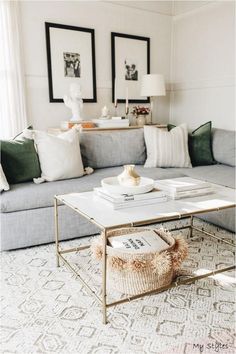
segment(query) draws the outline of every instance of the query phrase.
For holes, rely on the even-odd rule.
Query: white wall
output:
[[[235,36],[235,3],[232,1],[223,1],[221,2],[202,2],[200,8],[190,7],[183,7],[180,3],[175,11],[184,13],[173,17],[172,64],[172,75],[173,90],[171,94],[170,121],[176,124],[186,122],[190,128],[195,128],[207,121],[212,120],[214,127],[223,128],[231,130],[235,130]]]
[[[98,117],[103,104],[113,107],[111,103],[111,61],[110,32],[115,31],[129,34],[146,36],[151,38],[151,72],[164,74],[169,82],[170,70],[171,28],[171,16],[163,15],[130,8],[114,4],[101,2],[65,1],[22,1],[20,5],[21,9],[22,34],[26,76],[28,117],[36,129],[46,129],[51,126],[58,126],[62,120],[67,120],[70,116],[70,111],[61,103],[49,103],[48,91],[47,65],[44,21],[91,28],[95,29],[96,62],[97,76],[97,87],[98,103],[84,103],[84,116],[89,119]],[[154,114],[155,120],[161,122],[167,122],[169,118],[169,94],[165,97],[159,97]],[[120,105],[121,113],[124,114],[124,107]]]

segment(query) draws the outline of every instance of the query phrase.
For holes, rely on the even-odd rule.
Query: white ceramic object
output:
[[[140,177],[135,170],[135,165],[124,165],[124,168],[123,172],[119,175],[117,177],[119,184],[123,186],[135,186],[139,185],[140,181]]]
[[[80,121],[84,118],[81,117],[81,113],[83,108],[83,102],[81,89],[80,84],[72,83],[70,86],[70,95],[64,95],[63,100],[66,106],[71,109],[72,113],[72,117],[71,117],[70,121]]]
[[[107,106],[104,106],[101,111],[101,118],[107,118],[105,119],[109,118],[109,108],[108,110]]]
[[[146,115],[138,115],[137,118],[137,125],[140,126],[144,126],[146,123]]]
[[[139,185],[133,186],[124,186],[120,185],[117,177],[107,177],[109,178],[104,178],[101,182],[102,187],[109,193],[116,194],[121,194],[119,195],[126,194],[131,195],[147,193],[153,189],[154,187],[154,180],[149,178],[144,177],[140,177],[140,181]]]

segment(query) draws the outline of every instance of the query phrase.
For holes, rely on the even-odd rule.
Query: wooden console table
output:
[[[97,128],[99,127],[91,128],[83,128],[82,130],[83,132],[87,132],[106,131],[117,131],[136,129],[140,129],[144,127],[142,126],[131,126],[127,127],[123,127],[117,128],[119,127],[113,128]],[[62,129],[59,127],[49,127],[47,131],[48,133],[56,135],[69,130],[69,128],[67,129]],[[168,126],[165,124],[153,124],[152,126],[160,128],[165,128]]]

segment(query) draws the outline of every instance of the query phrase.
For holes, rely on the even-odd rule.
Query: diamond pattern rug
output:
[[[234,302],[235,280],[232,271],[200,280],[193,284],[176,287],[164,292],[110,308],[108,312],[109,324],[103,325],[100,307],[81,285],[72,273],[64,266],[56,268],[54,243],[31,248],[1,253],[1,320],[0,353],[19,353],[108,354],[161,354],[221,353],[229,354],[235,353],[234,340],[234,317],[235,309]],[[232,265],[234,260],[233,248],[207,236],[202,239],[198,233],[194,232],[194,239],[189,243],[190,253],[182,268],[195,272],[199,272]],[[81,267],[84,278],[94,284],[95,291],[100,294],[100,278],[101,274],[99,266],[89,255],[89,249],[79,254],[65,256],[75,263],[76,267]],[[229,240],[233,239],[234,235],[196,219],[197,226],[203,227],[219,236]],[[87,244],[91,238],[85,238],[76,240],[61,242],[62,246],[67,248]],[[111,293],[111,299],[117,299],[117,294]],[[167,227],[173,227],[173,223],[168,223]],[[182,234],[187,235],[186,229]]]

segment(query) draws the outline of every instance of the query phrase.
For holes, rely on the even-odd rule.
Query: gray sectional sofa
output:
[[[124,164],[133,163],[137,165],[137,170],[140,175],[156,179],[160,179],[189,176],[226,186],[235,189],[235,132],[216,129],[212,131],[212,141],[213,155],[218,164],[207,166],[200,166],[189,169],[185,168],[143,168],[146,157],[146,152],[143,129],[108,132],[83,132],[80,138],[82,155],[85,166],[91,166],[96,170],[93,174],[78,178],[53,182],[49,182],[37,185],[32,182],[11,185],[10,191],[3,192],[1,198],[1,250],[9,250],[52,242],[54,238],[53,195],[59,194],[88,191],[99,185],[102,178],[117,175],[121,172]],[[97,233],[97,229],[76,213],[65,206],[59,205],[59,218],[61,239],[69,239]],[[224,211],[206,214],[204,218],[213,223],[234,232],[235,228],[235,218],[234,209],[229,209]]]

